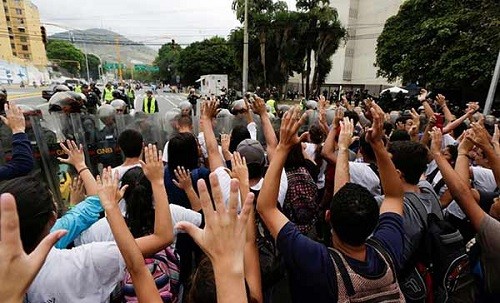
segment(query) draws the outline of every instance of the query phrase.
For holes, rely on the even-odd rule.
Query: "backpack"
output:
[[[337,284],[337,302],[389,302],[393,303],[398,302],[404,302],[404,297],[398,284],[396,272],[394,264],[388,253],[382,245],[375,238],[368,238],[366,244],[372,247],[385,263],[386,267],[385,273],[376,277],[366,277],[355,272],[349,265],[342,254],[338,251],[328,247],[329,254],[337,274],[333,276],[335,281],[333,282]]]
[[[288,183],[288,187],[283,208],[283,212],[291,221],[295,223],[300,232],[308,236],[313,239],[316,239],[316,224],[320,216],[320,207],[317,202],[318,188],[308,171],[304,167],[300,167],[286,172]]]
[[[406,193],[404,202],[417,213],[424,227],[420,244],[415,256],[411,259],[407,268],[403,270],[400,276],[400,287],[405,296],[407,302],[425,302],[429,303],[454,302],[473,302],[476,294],[476,287],[465,245],[462,235],[454,226],[442,218],[442,215],[435,212],[428,213],[424,205],[415,193]]]
[[[260,217],[257,211],[255,211],[256,235],[256,242],[259,254],[259,258],[261,273],[261,278],[263,291],[265,291],[273,286],[283,279],[285,275],[285,266],[284,261],[277,248],[276,243],[269,231]],[[256,202],[260,191],[251,190],[254,195],[254,201]]]
[[[179,259],[171,248],[167,246],[167,248],[159,252],[150,258],[145,258],[145,264],[149,269],[157,287],[161,298],[164,303],[173,303],[178,302],[180,285],[179,280]],[[122,283],[121,290],[124,297],[123,302],[132,303],[137,303],[138,301],[132,281],[130,273],[126,271],[125,277]]]

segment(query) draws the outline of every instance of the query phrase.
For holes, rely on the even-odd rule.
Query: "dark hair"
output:
[[[249,179],[252,180],[259,179],[263,177],[265,172],[265,168],[263,165],[255,163],[249,163],[251,164],[247,164]]]
[[[394,128],[394,126],[391,122],[387,121],[385,121],[383,125],[383,128],[386,136],[389,136]]]
[[[396,126],[399,123],[406,124],[406,121],[412,118],[406,115],[404,115],[399,117],[398,117],[395,122]]]
[[[135,130],[131,129],[125,129],[120,135],[118,139],[118,144],[123,153],[126,158],[135,158],[140,157],[143,147],[143,138],[141,133]]]
[[[322,144],[325,140],[326,138],[325,134],[321,128],[317,123],[314,123],[309,129],[309,136],[311,143],[315,144],[316,146],[314,154],[314,160],[319,168],[322,166],[323,162],[322,155],[321,157],[322,148]]]
[[[341,241],[354,246],[361,246],[372,233],[378,223],[379,215],[379,207],[373,195],[364,187],[360,185],[352,183],[347,183],[334,195],[330,207],[330,223],[335,233]]]
[[[409,134],[406,130],[395,130],[391,135],[389,139],[390,142],[403,141],[410,141],[411,139],[410,135]]]
[[[128,185],[123,197],[126,203],[126,211],[125,220],[133,236],[137,238],[147,235],[152,234],[154,230],[154,222],[155,214],[152,199],[153,201],[153,195],[151,183],[144,174],[143,169],[139,167],[135,167],[128,170],[123,176],[121,180],[123,186]]]
[[[42,181],[40,177],[31,175],[5,181],[0,184],[0,193],[11,193],[15,198],[19,219],[21,240],[25,251],[30,254],[36,247],[43,237],[42,233],[46,230],[46,226],[50,219],[56,211],[56,207],[51,193],[46,185]]]
[[[360,150],[363,156],[365,162],[373,161],[376,160],[375,154],[372,147],[371,146],[366,140],[366,134],[365,132],[360,135],[359,143],[360,145]]]
[[[392,154],[392,160],[397,170],[400,170],[406,182],[413,185],[417,185],[421,176],[427,167],[428,151],[427,147],[420,143],[409,141],[396,141],[389,144],[388,152]]]
[[[356,126],[359,121],[359,115],[354,111],[345,111],[344,113],[344,117],[347,117],[353,121],[353,125]]]
[[[181,127],[191,127],[193,126],[193,122],[191,117],[187,115],[180,115],[177,120],[178,125]]]
[[[463,122],[456,127],[451,131],[453,131],[453,135],[455,139],[460,137],[464,131],[466,131],[468,128],[467,124]]]
[[[302,145],[303,144],[299,143],[295,145],[294,145],[288,154],[284,167],[286,171],[300,167],[306,166],[305,165],[305,159],[303,153]]]
[[[235,150],[236,152],[237,147],[243,140],[247,139],[251,139],[251,135],[246,126],[241,125],[237,125],[232,129],[231,134],[230,142],[229,149],[229,150],[232,154]]]
[[[172,176],[174,175],[173,170],[179,166],[183,166],[184,168],[192,170],[198,168],[198,144],[195,137],[192,133],[177,133],[169,140],[168,149],[168,164],[169,170]]]

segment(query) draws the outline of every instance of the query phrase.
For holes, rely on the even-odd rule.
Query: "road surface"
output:
[[[48,102],[41,97],[41,89],[36,90],[32,88],[26,89],[8,89],[9,99],[15,100],[17,104],[27,105],[33,107],[41,109],[44,115],[48,113]],[[173,108],[178,107],[179,103],[187,100],[186,96],[185,94],[165,93],[159,91],[154,96],[158,102],[160,114],[164,114]],[[135,107],[137,111],[142,111],[142,102],[146,95],[146,90],[141,90],[136,92]]]

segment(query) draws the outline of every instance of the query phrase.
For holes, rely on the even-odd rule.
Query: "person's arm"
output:
[[[470,131],[468,130],[464,133],[466,134],[461,141],[458,147],[458,152],[457,159],[455,163],[455,170],[459,177],[467,184],[468,188],[472,187],[471,186],[470,179],[470,168],[469,153],[472,149],[474,145],[469,136],[467,135]]]
[[[67,247],[72,242],[83,232],[99,220],[100,214],[103,210],[99,198],[96,196],[88,196],[85,200],[69,210],[60,218],[59,218],[51,229],[51,233],[58,230],[67,230],[67,234],[56,243],[56,248],[63,249]]]
[[[470,220],[475,230],[479,231],[481,223],[486,214],[476,202],[470,190],[467,185],[453,169],[441,152],[442,134],[438,128],[435,128],[431,134],[432,141],[431,146],[431,151],[448,188],[460,207]]]
[[[112,177],[112,170],[106,167],[103,171],[102,178],[98,178],[98,182],[99,196],[106,213],[107,219],[117,245],[125,262],[127,269],[131,276],[138,302],[162,302],[153,279],[149,270],[144,264],[144,260],[140,250],[129,229],[121,213],[118,203],[126,190],[126,186],[119,190],[118,186],[119,182],[119,176],[117,171]]]
[[[212,172],[219,167],[224,167],[224,164],[219,152],[218,145],[212,125],[212,120],[217,114],[218,102],[214,101],[207,101],[202,104],[202,110],[201,119],[200,119],[203,124],[203,131],[208,157],[209,167]]]
[[[385,196],[380,209],[380,214],[391,212],[401,215],[403,214],[403,198],[404,192],[401,180],[397,177],[398,173],[384,144],[383,137],[385,136],[383,128],[384,112],[377,104],[373,104],[371,111],[373,118],[372,127],[367,130],[366,137],[367,142],[369,142],[374,152],[379,173],[382,187]]]
[[[495,128],[494,133],[492,137],[492,144],[497,155],[500,155],[500,129],[498,124],[495,124]]]
[[[146,162],[140,161],[145,175],[151,183],[153,194],[153,198],[155,202],[155,214],[154,233],[150,235],[136,239],[136,241],[141,251],[144,256],[150,256],[165,248],[173,242],[173,234],[172,217],[170,211],[168,199],[164,184],[164,171],[162,161],[161,151],[157,151],[156,146],[150,144],[144,148],[144,157]]]
[[[500,155],[496,154],[495,150],[490,140],[489,135],[486,129],[479,123],[472,123],[472,129],[473,135],[471,138],[474,143],[479,147],[480,147],[484,154],[491,168],[495,178],[497,186],[500,188]]]
[[[230,143],[231,135],[227,134],[221,134],[221,143],[222,153],[225,161],[231,161],[232,157],[232,155],[230,151],[229,152],[229,147]]]
[[[433,117],[430,117],[427,125],[426,126],[421,139],[420,142],[421,143],[426,146],[428,146],[430,142],[430,135],[429,133],[435,125],[436,124],[436,120],[435,116],[431,116]]]
[[[411,141],[415,142],[419,142],[419,136],[420,122],[420,118],[418,114],[413,107],[411,110],[411,115],[413,123],[413,124],[409,132],[410,138],[411,136]]]
[[[59,158],[57,159],[64,163],[72,165],[75,169],[82,180],[84,184],[87,195],[92,196],[97,195],[97,184],[95,179],[90,170],[86,165],[85,160],[85,156],[83,151],[83,147],[80,143],[79,147],[75,142],[71,140],[66,140],[66,146],[63,142],[59,144],[68,157],[67,159]]]
[[[266,142],[266,149],[269,161],[274,157],[274,153],[276,149],[278,142],[277,138],[272,125],[268,114],[266,108],[265,103],[263,99],[259,97],[255,97],[255,102],[251,105],[253,106],[253,110],[256,114],[260,116],[262,126],[263,134],[265,138]]]
[[[343,118],[343,112],[341,109],[337,109],[336,111],[334,120],[331,126],[331,128],[328,134],[321,152],[322,157],[332,164],[335,164],[337,160],[337,156],[335,155],[336,143],[335,139],[339,125],[340,122]]]
[[[261,190],[259,194],[257,205],[257,211],[275,240],[279,232],[289,220],[278,208],[276,202],[278,199],[279,187],[281,176],[284,165],[288,154],[294,145],[298,144],[302,141],[297,135],[298,130],[305,120],[305,114],[300,117],[300,110],[297,106],[286,112],[283,117],[280,129],[280,140],[276,149],[274,157],[266,173]]]
[[[212,203],[206,184],[203,180],[198,180],[198,189],[200,193],[201,201],[206,224],[203,230],[188,222],[181,222],[176,224],[176,228],[187,232],[207,255],[212,263],[215,279],[218,303],[247,302],[244,277],[245,271],[244,263],[246,239],[246,231],[250,210],[253,206],[254,194],[249,194],[246,198],[239,215],[238,212],[238,195],[239,183],[236,179],[231,181],[230,190],[229,207],[225,206],[217,176],[213,172],[210,177],[214,202]]]
[[[4,124],[10,128],[13,134],[12,143],[12,159],[4,165],[0,166],[0,180],[7,180],[26,175],[34,168],[34,161],[32,153],[30,141],[25,133],[25,119],[21,110],[11,100],[9,105],[7,102],[4,106],[6,117],[0,116]]]
[[[244,257],[245,279],[248,285],[250,297],[256,302],[263,302],[261,278],[259,254],[256,242],[256,230],[254,208],[253,206],[249,212],[249,219],[247,224],[247,228],[245,250]],[[238,152],[235,152],[231,160],[232,173],[232,177],[238,179],[241,201],[244,201],[250,192],[248,169],[245,158],[241,156]]]
[[[336,164],[335,171],[334,194],[338,192],[346,183],[350,182],[349,161],[349,150],[348,148],[351,143],[354,127],[352,120],[346,117],[342,123],[341,121],[341,130],[338,145],[339,147]]]
[[[452,114],[447,105],[446,98],[444,95],[440,94],[439,93],[436,97],[436,100],[442,111],[444,115],[445,121],[447,123],[449,123],[455,120],[455,116]]]
[[[74,178],[73,179],[70,185],[70,196],[69,207],[74,207],[85,199],[85,188],[82,179],[78,176]]]
[[[43,265],[47,256],[52,248],[55,242],[64,235],[65,231],[57,231],[46,236],[29,255],[24,251],[20,235],[20,225],[15,198],[10,194],[2,194],[0,198],[0,229],[1,233],[0,252],[0,282],[0,294],[2,298],[2,302],[17,303],[21,303],[29,287]]]
[[[420,90],[420,95],[418,96],[418,100],[421,102],[423,107],[424,107],[424,111],[428,119],[429,119],[434,116],[434,112],[431,106],[428,101],[427,96],[428,93],[427,90],[423,89]]]
[[[185,169],[184,167],[178,167],[174,169],[175,179],[172,180],[175,185],[179,188],[185,191],[191,206],[191,209],[197,212],[201,210],[200,200],[197,194],[194,189],[192,182],[190,171]]]
[[[324,96],[322,96],[324,95],[320,96],[318,103],[318,110],[319,114],[318,119],[319,125],[323,132],[323,133],[327,135],[329,132],[329,127],[326,118],[326,100]]]
[[[475,103],[469,103],[466,113],[459,118],[446,125],[443,129],[442,133],[445,134],[450,132],[460,125],[463,122],[467,119],[470,119],[479,108],[479,106]]]

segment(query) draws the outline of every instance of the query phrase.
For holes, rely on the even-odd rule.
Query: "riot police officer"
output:
[[[85,96],[87,100],[87,101],[85,105],[87,109],[87,111],[91,114],[96,114],[97,111],[97,107],[101,105],[101,103],[98,96],[93,92],[87,84],[85,84],[81,86],[82,92]]]

